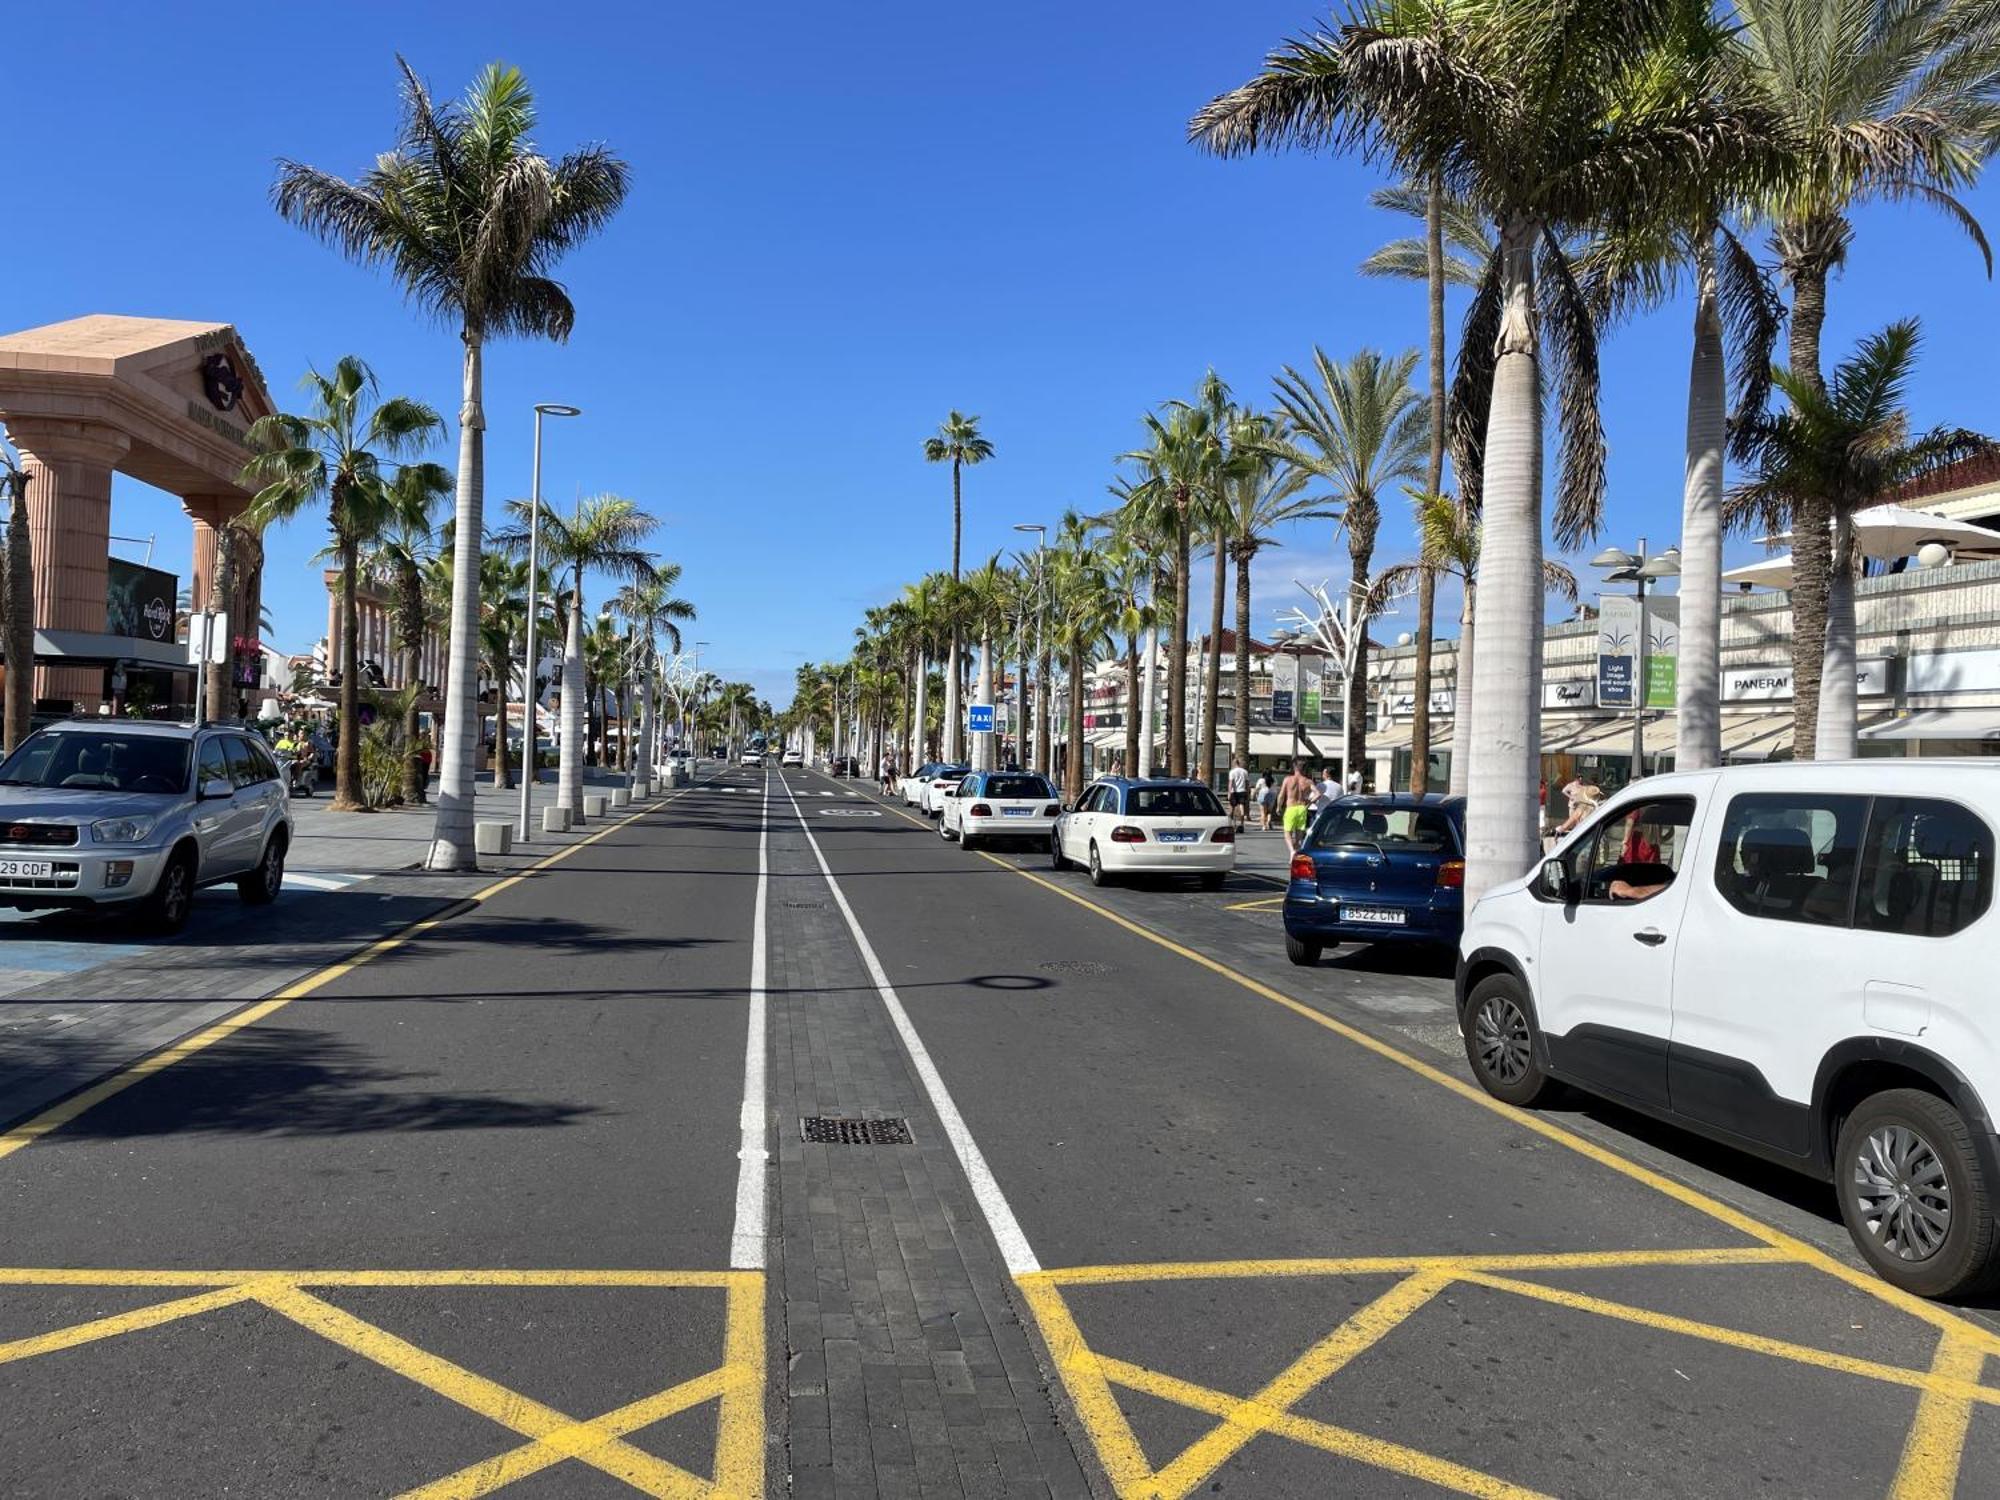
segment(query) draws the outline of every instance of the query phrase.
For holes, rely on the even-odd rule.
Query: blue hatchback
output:
[[[1292,863],[1283,908],[1287,955],[1294,964],[1314,965],[1325,948],[1345,942],[1386,942],[1457,947],[1463,924],[1464,798],[1434,795],[1347,795],[1319,808]]]

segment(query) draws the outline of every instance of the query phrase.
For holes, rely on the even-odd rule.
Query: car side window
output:
[[[1861,837],[1870,799],[1862,796],[1802,792],[1737,795],[1727,805],[1718,847],[1714,875],[1717,890],[1735,909],[1760,918],[1844,927],[1849,924]]]
[[[1588,904],[1611,904],[1645,900],[1667,888],[1676,878],[1695,811],[1692,798],[1665,798],[1626,804],[1601,821],[1587,837],[1577,869],[1581,884],[1581,901]]]
[[[253,738],[246,741],[262,780],[274,780],[278,778],[279,772],[274,757],[262,741]]]
[[[256,784],[261,778],[246,742],[237,736],[231,735],[224,738],[223,742],[228,762],[230,778],[235,786],[240,789]]]
[[[213,780],[232,781],[222,739],[212,736],[203,740],[200,746],[197,779],[197,789]]]
[[[1872,802],[1855,906],[1855,926],[1866,929],[1932,937],[1949,936],[1972,924],[1988,909],[1992,895],[1995,847],[1992,830],[1975,813],[1959,804],[1927,798],[1878,798]]]

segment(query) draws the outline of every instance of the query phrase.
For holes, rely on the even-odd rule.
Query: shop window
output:
[[[1868,805],[1866,797],[1799,793],[1738,795],[1727,806],[1717,856],[1715,875],[1717,890],[1735,909],[1760,918],[1845,927],[1848,923],[1855,885],[1857,856]]]
[[[1955,803],[1922,798],[1878,798],[1872,806],[1855,911],[1856,925],[1866,929],[1940,938],[1958,932],[1978,919],[1991,903],[1995,843],[1991,829],[1972,811]]]

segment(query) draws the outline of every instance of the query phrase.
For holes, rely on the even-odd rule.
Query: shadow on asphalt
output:
[[[1320,966],[1354,973],[1387,974],[1453,979],[1456,969],[1456,955],[1453,950],[1409,944],[1363,944],[1329,951],[1323,955]]]
[[[379,952],[370,964],[389,964],[426,955],[425,943],[432,953],[440,943],[475,945],[486,951],[527,948],[600,957],[624,953],[663,953],[709,946],[725,940],[719,938],[655,936],[563,917],[497,916],[474,912],[455,917],[430,930],[414,942]]]
[[[415,997],[405,989],[359,991],[350,975],[339,995],[313,995],[311,1000],[316,1006],[397,1001],[446,1004],[473,1001],[604,999],[710,999],[743,1001],[748,983],[728,985],[631,987],[602,985],[561,989],[511,989],[471,988],[459,991],[432,990]],[[1061,988],[1060,981],[1040,975],[997,974],[895,984],[898,993],[967,987],[1001,993],[1027,993]],[[875,995],[873,983],[861,982],[856,984],[809,987],[773,986],[765,991],[769,997],[798,996]]]
[[[373,1133],[558,1127],[604,1112],[595,1106],[511,1098],[492,1094],[440,1092],[420,1086],[436,1074],[390,1069],[370,1060],[363,1051],[324,1032],[287,1027],[273,1030],[246,1029],[186,1057],[141,1089],[128,1091],[64,1124],[64,1137],[123,1138],[191,1134],[304,1137]],[[77,1067],[75,1052],[63,1051],[63,1066]]]

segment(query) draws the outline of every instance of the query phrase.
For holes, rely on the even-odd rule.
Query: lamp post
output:
[[[535,725],[536,701],[536,617],[538,609],[538,548],[541,487],[542,423],[544,416],[571,417],[582,415],[580,408],[560,403],[537,403],[535,407],[528,570],[528,604],[524,657],[524,724],[522,777],[519,800],[517,839],[524,844],[530,841],[531,790],[538,770]],[[497,726],[497,736],[504,738],[506,731],[504,711]],[[507,685],[500,683],[501,706],[504,710]]]
[[[1046,608],[1043,557],[1047,527],[1037,523],[1016,523],[1013,529],[1018,532],[1036,534],[1037,540],[1034,557],[1035,575],[1036,624],[1034,653],[1035,669],[1035,718],[1038,723],[1046,722],[1047,708],[1046,697],[1047,687],[1043,669],[1044,623]],[[1024,701],[1023,722],[1020,732],[1023,748],[1022,759],[1030,769],[1046,774],[1048,768],[1040,762],[1045,759],[1039,730],[1033,733],[1032,749],[1028,748],[1031,727],[1026,721],[1028,716]]]
[[[1680,549],[1671,546],[1662,553],[1649,557],[1646,550],[1647,540],[1641,537],[1635,554],[1609,546],[1591,559],[1591,566],[1606,570],[1605,583],[1626,582],[1633,583],[1638,607],[1637,637],[1634,644],[1634,667],[1630,689],[1633,712],[1632,777],[1635,781],[1644,775],[1644,719],[1646,704],[1646,670],[1648,635],[1646,602],[1649,585],[1680,574]]]

